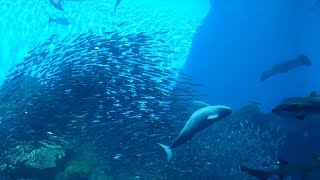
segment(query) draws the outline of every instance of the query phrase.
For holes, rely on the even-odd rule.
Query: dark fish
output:
[[[123,26],[126,22],[122,22],[124,23],[121,23],[117,26],[119,27]]]
[[[314,158],[309,161],[303,163],[291,164],[284,160],[279,160],[279,166],[277,169],[271,170],[260,170],[247,167],[243,166],[240,166],[241,171],[248,173],[250,175],[255,177],[260,180],[267,179],[275,178],[280,179],[291,178],[291,176],[293,176],[300,175],[302,179],[307,179],[310,173],[318,169],[320,169],[320,157],[318,156],[314,156]]]
[[[280,116],[285,117],[292,117],[296,118],[300,120],[304,120],[306,116],[315,115],[320,115],[320,98],[315,91],[312,91],[308,97],[300,97],[290,98],[283,100],[283,102],[275,107],[272,111],[274,113]]]
[[[261,105],[261,103],[260,102],[252,101],[248,101],[248,103],[255,105]]]
[[[64,5],[62,0],[49,0],[54,7],[60,10],[64,10]]]
[[[70,21],[68,19],[64,18],[56,18],[56,19],[49,17],[48,23],[49,22],[50,23],[54,23],[66,26],[70,24]]]
[[[260,80],[263,81],[264,81],[273,76],[278,74],[285,73],[286,73],[291,70],[302,66],[311,66],[312,64],[309,58],[306,56],[302,54],[301,56],[300,54],[297,58],[290,60],[284,61],[278,64],[274,65],[271,69],[264,71],[261,75]]]
[[[158,34],[159,35],[163,34],[161,35],[169,33],[171,31],[163,31],[161,32],[156,32],[152,34],[156,35]]]
[[[114,9],[115,13],[117,8],[120,4],[122,2],[120,1],[122,0],[116,0],[115,6]]]

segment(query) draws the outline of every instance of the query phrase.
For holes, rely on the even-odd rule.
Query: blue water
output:
[[[268,110],[278,103],[283,97],[302,96],[308,95],[310,91],[319,89],[319,83],[316,77],[319,67],[318,54],[316,50],[318,46],[319,16],[319,11],[311,12],[307,10],[314,1],[304,1],[306,2],[285,0],[279,1],[274,0],[268,1],[253,1],[249,0],[239,1],[231,1],[226,2],[220,1],[214,1],[212,10],[208,15],[203,25],[194,37],[193,45],[187,66],[194,78],[207,84],[206,92],[209,94],[210,101],[216,103],[227,103],[234,107],[240,107],[250,101],[256,101],[262,103],[265,109]],[[273,77],[265,82],[261,83],[259,78],[262,71],[281,61],[293,58],[302,53],[308,54],[314,66],[307,68],[297,69],[289,73]]]
[[[229,0],[225,1],[219,0],[65,0],[63,11],[57,9],[47,0],[37,2],[23,0],[11,1],[0,1],[0,174],[0,179],[53,179],[58,180],[88,179],[92,180],[109,179],[255,179],[239,169],[241,165],[256,169],[275,169],[279,167],[279,159],[285,159],[289,164],[311,162],[320,151],[319,132],[320,123],[317,116],[301,120],[276,115],[270,111],[285,98],[296,97],[307,97],[312,90],[320,91],[319,77],[320,6],[314,6],[317,0]],[[173,161],[167,162],[165,152],[157,143],[168,145],[173,142],[192,114],[200,108],[193,101],[202,101],[210,105],[224,105],[232,108],[232,114],[215,122],[178,147],[173,149]],[[261,83],[260,78],[262,73],[276,64],[295,58],[301,54],[307,55],[313,65],[300,67],[283,74],[277,74]],[[309,179],[319,179],[319,168],[309,173]],[[299,172],[291,179],[299,179],[303,173]],[[216,112],[203,121],[220,115]]]

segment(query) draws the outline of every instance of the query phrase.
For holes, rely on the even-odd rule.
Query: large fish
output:
[[[320,169],[320,158],[317,154],[312,160],[302,163],[296,164],[290,164],[286,161],[282,160],[279,160],[279,166],[277,169],[269,170],[261,170],[247,167],[243,166],[240,166],[241,171],[248,173],[250,175],[255,177],[260,180],[274,179],[278,179],[282,180],[287,179],[291,179],[291,176],[296,175],[301,175],[302,180],[303,179],[308,179],[309,173],[317,169]]]
[[[232,110],[228,107],[220,105],[215,106],[211,106],[205,103],[201,103],[197,102],[196,104],[201,104],[205,106],[206,106],[194,112],[176,138],[173,143],[169,146],[168,146],[158,143],[161,147],[163,147],[167,154],[167,160],[169,161],[172,159],[173,155],[172,149],[173,149],[183,144],[192,139],[195,134],[201,131],[216,122],[226,117],[232,113]]]
[[[272,112],[282,117],[292,117],[296,118],[300,120],[304,120],[306,116],[315,115],[320,115],[320,98],[314,90],[308,97],[301,97],[289,98],[285,99],[282,103],[278,105],[273,109],[272,108]]]
[[[264,81],[275,75],[279,74],[286,73],[291,70],[295,69],[302,66],[311,66],[312,64],[309,58],[306,56],[302,54],[295,58],[290,60],[283,61],[275,65],[269,69],[265,71],[261,74],[260,79],[262,81]]]

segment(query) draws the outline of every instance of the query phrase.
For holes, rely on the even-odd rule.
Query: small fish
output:
[[[123,155],[121,154],[114,154],[116,155],[112,158],[115,160],[120,160],[122,156],[123,158]]]
[[[54,7],[60,10],[64,10],[64,5],[62,0],[49,0]]]
[[[166,34],[170,32],[171,31],[163,31],[161,32],[157,33],[159,34]]]
[[[248,103],[256,105],[261,105],[261,103],[260,102],[252,101],[248,101]]]
[[[117,7],[118,7],[121,2],[121,0],[116,0],[116,2],[114,10],[116,12]]]
[[[68,19],[64,18],[56,18],[56,19],[49,17],[49,21],[47,22],[52,23],[54,23],[67,26],[68,24],[69,26],[70,22]]]
[[[122,22],[122,23],[117,26],[120,27],[126,23],[127,22]]]

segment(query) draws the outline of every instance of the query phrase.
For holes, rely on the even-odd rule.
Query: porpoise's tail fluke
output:
[[[160,145],[163,149],[164,148],[165,151],[167,155],[167,160],[170,161],[171,161],[173,156],[173,152],[171,148],[168,146],[158,143],[156,144]]]

